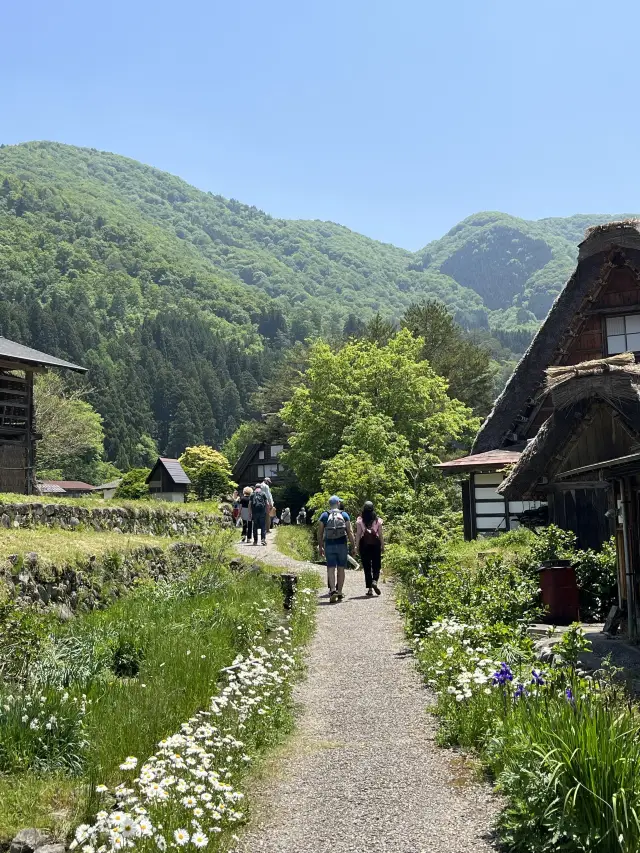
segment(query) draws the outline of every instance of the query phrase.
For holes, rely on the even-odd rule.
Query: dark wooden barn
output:
[[[0,337],[0,491],[32,495],[36,490],[36,443],[39,438],[34,413],[34,375],[53,367],[85,372],[85,368]]]
[[[164,458],[160,457],[157,461],[146,480],[151,496],[156,499],[174,502],[184,502],[191,481],[177,459]]]

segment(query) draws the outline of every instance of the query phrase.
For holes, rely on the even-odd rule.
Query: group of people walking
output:
[[[334,494],[329,500],[329,508],[320,515],[318,526],[318,544],[320,556],[326,559],[330,603],[340,602],[344,597],[343,590],[346,569],[349,559],[348,546],[350,542],[354,552],[359,554],[362,562],[367,596],[380,595],[381,591],[378,585],[384,549],[383,522],[376,513],[374,505],[370,500],[365,503],[357,519],[355,535],[352,526],[350,517],[338,496]]]
[[[275,514],[275,509],[270,486],[272,481],[267,477],[260,483],[256,483],[254,488],[248,486],[243,489],[243,494],[237,498],[237,507],[242,525],[242,542],[250,544],[253,537],[253,544],[257,546],[259,534],[262,545],[266,545],[267,532],[270,528],[272,519]]]

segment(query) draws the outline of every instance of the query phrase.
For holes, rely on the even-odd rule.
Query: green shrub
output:
[[[149,497],[149,489],[146,480],[152,469],[146,468],[135,468],[124,474],[121,481],[116,490],[114,496],[116,499],[137,500]]]

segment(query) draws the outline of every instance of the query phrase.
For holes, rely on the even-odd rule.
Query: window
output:
[[[640,313],[626,316],[608,317],[606,321],[607,347],[607,355],[613,355],[625,352],[636,352],[640,351]]]
[[[270,477],[276,477],[278,473],[278,465],[274,463],[275,464],[265,464],[264,468],[265,476]]]
[[[283,445],[274,445],[272,446],[271,447],[271,458],[275,458],[283,451],[284,447]]]
[[[258,455],[258,459],[260,460],[264,460],[265,458],[265,452],[264,450],[260,450]]]
[[[261,480],[264,478],[265,474],[265,466],[263,465],[258,465],[257,469],[258,475],[258,479]]]

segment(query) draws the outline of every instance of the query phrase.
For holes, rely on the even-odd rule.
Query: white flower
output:
[[[135,756],[128,756],[123,763],[119,765],[121,770],[132,770],[136,768],[138,760]]]
[[[95,789],[96,793],[100,794],[103,793],[107,793],[109,789],[108,788],[107,786],[103,784],[98,784]]]
[[[207,845],[208,841],[208,837],[200,831],[192,834],[191,840],[195,847],[199,848],[203,848]]]
[[[177,845],[182,846],[186,845],[189,842],[190,838],[189,832],[185,829],[181,828],[174,831],[174,838]]]

